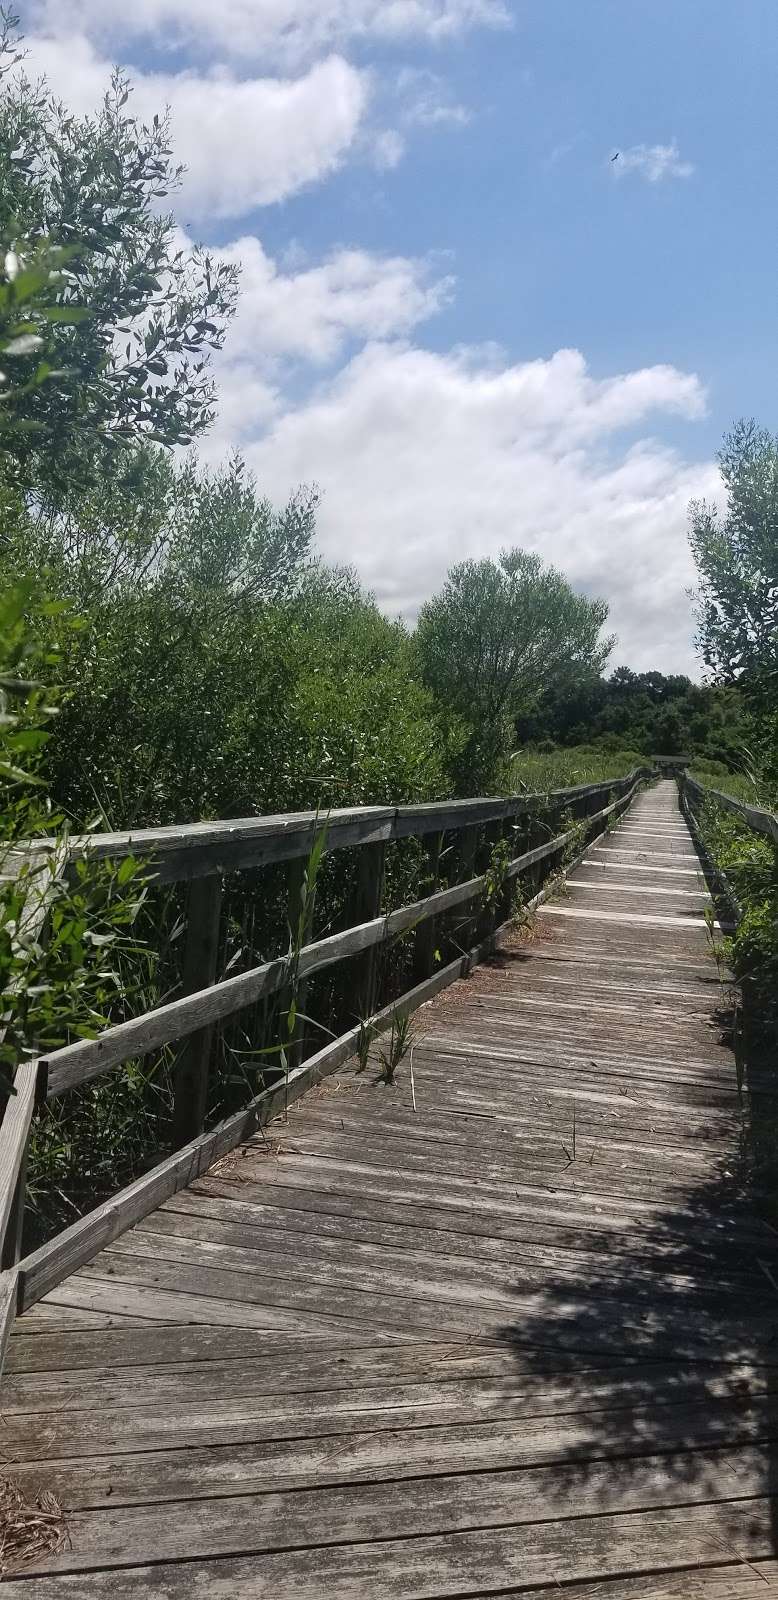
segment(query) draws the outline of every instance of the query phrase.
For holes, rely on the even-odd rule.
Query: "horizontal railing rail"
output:
[[[6,1227],[24,1176],[24,1156],[35,1100],[60,1095],[126,1062],[174,1046],[181,1046],[174,1112],[174,1152],[149,1172],[19,1262],[17,1286],[8,1303],[25,1309],[112,1238],[192,1179],[354,1053],[362,1026],[377,1031],[426,1002],[489,953],[509,919],[510,885],[527,877],[534,892],[528,903],[543,897],[542,879],[566,849],[578,847],[629,805],[641,784],[654,775],[650,768],[639,768],[622,778],[536,795],[395,808],[369,807],[333,812],[325,819],[312,812],[70,840],[70,858],[115,859],[128,855],[152,864],[160,882],[189,881],[189,930],[182,994],[139,1015],[104,1029],[96,1039],[79,1039],[20,1067],[0,1130],[0,1233]],[[305,858],[325,825],[327,852],[352,846],[360,853],[349,926],[233,976],[216,977],[215,954],[222,905],[219,877],[231,871],[288,861]],[[263,1000],[353,957],[361,962],[357,1021],[305,1060],[289,1062],[287,1072],[207,1133],[203,1132],[213,1027]],[[441,836],[451,833],[460,841],[454,858],[465,876],[393,910],[381,911],[386,845],[395,841],[433,836],[427,859],[438,863]],[[416,941],[413,985],[388,1004],[375,1006],[375,953],[412,933]],[[572,820],[551,837],[511,855],[504,844],[500,866],[472,873],[477,844],[482,855],[522,817],[546,826],[568,815]],[[440,965],[435,936],[445,915],[481,901],[480,911],[467,914],[468,946]]]
[[[320,811],[301,812],[116,832],[70,836],[68,860],[120,860],[129,856],[143,860],[149,875],[161,882],[175,882],[307,857],[324,819]],[[569,807],[632,780],[632,773],[626,778],[532,794],[388,807],[368,806],[327,811],[327,851],[373,844],[386,844],[413,836],[419,837],[514,820],[538,811]],[[55,847],[52,840],[31,841],[27,854],[44,854]],[[19,850],[17,860],[26,859]]]
[[[129,1021],[107,1029],[97,1039],[78,1041],[40,1059],[39,1068],[45,1075],[47,1097],[64,1092],[132,1058],[176,1042],[200,1028],[238,1013],[258,1000],[285,987],[290,982],[292,957],[284,956],[180,998]],[[475,899],[487,887],[488,873],[438,892],[389,913],[305,946],[295,960],[300,981],[344,959],[369,950],[416,928],[423,922]],[[575,830],[570,830],[508,862],[504,876],[509,881],[531,866],[560,853],[575,836]],[[588,819],[592,825],[610,815],[620,802],[615,802]]]
[[[749,805],[722,791],[702,785],[687,774],[680,779],[682,791],[698,803],[711,802],[740,818],[752,830],[770,839],[778,845],[778,816],[767,810]]]

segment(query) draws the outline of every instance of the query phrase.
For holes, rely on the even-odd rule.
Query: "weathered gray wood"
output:
[[[19,1287],[18,1282],[18,1272],[15,1266],[11,1268],[0,1271],[0,1374],[2,1374],[8,1343],[17,1313]]]
[[[22,1303],[27,1306],[131,1223],[206,1169],[215,1160],[295,1098],[324,1072],[336,1070],[353,1052],[358,1031],[354,1031],[326,1047],[303,1068],[291,1074],[288,1084],[276,1086],[203,1140],[196,1140],[175,1159],[158,1167],[123,1194],[77,1224],[25,1262],[22,1277]],[[456,961],[413,990],[399,1005],[386,1008],[377,1022],[386,1021],[400,1009],[409,1012],[467,971],[487,952],[482,948]],[[457,885],[420,904],[429,912],[430,901],[441,909],[473,897],[483,880],[474,880],[469,884]],[[382,926],[390,931],[413,924],[419,908],[411,906],[385,920]],[[552,841],[528,853],[530,859],[542,859],[560,847],[559,841]],[[518,872],[527,855],[511,865]]]
[[[5,1107],[0,1128],[0,1268],[7,1269],[15,1265],[21,1252],[26,1196],[27,1149],[31,1119],[36,1099],[41,1098],[41,1087],[45,1081],[45,1069],[35,1060],[17,1064],[14,1076],[14,1092]],[[15,875],[24,881],[24,897],[13,944],[24,966],[29,959],[29,954],[45,940],[49,913],[55,888],[65,871],[66,849],[61,840],[54,840],[49,855],[36,859],[24,858],[17,864]],[[22,971],[13,981],[6,996],[6,1011],[0,1017],[0,1037],[4,1036],[12,1011],[14,996],[25,983]]]
[[[23,1245],[24,1223],[27,1200],[27,1177],[29,1142],[29,1134],[23,1150],[0,1254],[0,1269],[9,1269],[17,1264],[21,1256]]]
[[[328,1600],[364,1600],[368,1581],[372,1600],[391,1600],[400,1595],[420,1600],[448,1600],[476,1592],[463,1586],[469,1575],[479,1573],[482,1593],[505,1593],[508,1584],[548,1586],[548,1573],[553,1570],[558,1588],[618,1571],[628,1576],[659,1572],[683,1572],[688,1600],[715,1592],[704,1588],[700,1569],[722,1569],[731,1596],[763,1594],[766,1581],[753,1568],[753,1562],[766,1563],[774,1574],[772,1527],[776,1508],[768,1496],[752,1499],[745,1519],[742,1501],[732,1499],[711,1505],[667,1507],[660,1517],[651,1512],[584,1516],[567,1522],[562,1545],[556,1521],[496,1526],[398,1539],[396,1518],[389,1539],[283,1549],[280,1554],[229,1556],[207,1563],[155,1564],[72,1576],[65,1591],[72,1600],[107,1596],[119,1600],[142,1593],[150,1600],[231,1600],[237,1593],[249,1600],[296,1600],[302,1595]],[[62,1600],[61,1580],[55,1575],[36,1578],[36,1600]],[[22,1600],[30,1586],[24,1578],[7,1580],[8,1600]],[[732,1586],[732,1572],[746,1563],[744,1584]]]
[[[183,1500],[159,1507],[111,1507],[69,1514],[70,1549],[38,1559],[34,1571],[63,1573],[132,1565],[139,1549],[154,1549],[157,1560],[172,1561],[390,1538],[401,1524],[404,1537],[504,1525],[506,1505],[511,1504],[513,1525],[534,1523],[540,1504],[575,1498],[579,1516],[643,1511],[681,1501],[691,1506],[711,1499],[732,1500],[733,1455],[712,1456],[704,1477],[694,1470],[700,1465],[687,1453],[678,1461],[649,1457],[624,1478],[613,1473],[611,1464],[595,1464],[583,1480],[579,1468],[563,1465],[498,1475],[473,1473],[418,1480],[411,1498],[405,1483],[333,1487],[254,1496],[239,1495],[209,1502],[206,1516],[200,1502]],[[769,1450],[757,1448],[740,1453],[737,1478],[738,1494],[753,1500],[770,1493]]]
[[[354,926],[380,917],[383,894],[386,857],[386,844],[382,842],[359,850],[356,865],[356,880],[353,897],[349,909],[349,922]],[[377,947],[373,947],[357,958],[354,971],[349,974],[347,990],[342,997],[342,1017],[350,1024],[359,1019],[369,1019],[376,1007]]]
[[[317,812],[304,812],[268,816],[75,837],[69,841],[69,859],[119,859],[130,854],[148,863],[160,881],[176,881],[211,873],[222,873],[308,855],[320,820]],[[537,803],[565,805],[614,787],[625,788],[638,776],[651,777],[651,769],[645,766],[618,781],[576,786],[541,796],[526,795],[456,801],[404,807],[364,807],[331,811],[328,821],[327,849],[337,849],[456,829],[473,824],[520,816]],[[49,856],[53,847],[35,840],[24,858]]]
[[[507,1347],[449,1344],[431,1340],[366,1346],[367,1330],[350,1347],[347,1361],[339,1361],[310,1334],[290,1339],[281,1351],[271,1335],[256,1329],[159,1326],[68,1335],[66,1371],[47,1371],[41,1361],[21,1372],[13,1365],[16,1346],[33,1349],[45,1343],[61,1362],[63,1338],[14,1334],[7,1357],[3,1389],[3,1416],[27,1416],[30,1430],[40,1425],[41,1412],[94,1411],[107,1431],[123,1431],[122,1410],[182,1407],[190,1399],[198,1409],[228,1398],[233,1418],[240,1415],[240,1399],[265,1397],[264,1417],[271,1423],[333,1419],[334,1426],[353,1409],[354,1384],[359,1384],[360,1404],[374,1409],[441,1406],[436,1425],[465,1426],[470,1416],[481,1423],[521,1414],[559,1416],[595,1409],[601,1402],[613,1409],[634,1409],[651,1401],[686,1408],[742,1403],[754,1410],[770,1396],[770,1373],[756,1368],[724,1368],[710,1376],[701,1366],[688,1371],[637,1362],[617,1363],[552,1351],[544,1358]],[[78,1364],[77,1340],[92,1353],[96,1347],[105,1349],[110,1366],[89,1368]],[[149,1355],[151,1365],[139,1361],[138,1345]]]
[[[25,1310],[133,1223],[207,1170],[217,1160],[274,1117],[323,1076],[333,1072],[355,1053],[359,1032],[358,1026],[322,1049],[289,1075],[288,1079],[263,1092],[245,1108],[167,1159],[139,1180],[25,1258],[20,1264],[20,1307]],[[440,970],[370,1019],[376,1028],[388,1025],[397,1014],[410,1014],[458,978],[465,975],[494,948],[490,940]]]
[[[314,1596],[319,1600],[541,1596],[561,1586],[576,1600],[747,1600],[775,1582],[773,1460],[777,1445],[775,1318],[778,1240],[749,1210],[736,1163],[740,1134],[736,1076],[717,1013],[729,991],[693,925],[652,926],[626,913],[615,923],[586,920],[590,866],[557,892],[565,917],[541,916],[530,930],[500,930],[500,958],[421,1012],[413,1048],[414,1093],[406,1057],[391,1088],[374,1069],[345,1069],[300,1100],[316,1071],[293,1078],[290,1116],[106,1245],[33,1312],[13,1341],[5,1410],[6,1450],[24,1489],[52,1488],[68,1507],[73,1545],[32,1580],[93,1597],[128,1594]],[[622,832],[609,843],[625,877],[596,891],[606,909],[674,893],[654,852],[621,853]],[[669,783],[637,799],[630,837],[657,834],[677,861],[677,800]],[[481,878],[421,902],[427,918],[477,897]],[[589,833],[634,800],[629,783],[587,821]],[[320,1057],[322,1074],[353,1050],[354,1030]],[[540,846],[540,864],[557,860],[558,838]],[[409,927],[419,909],[402,907],[392,928]],[[417,1004],[451,976],[418,987]]]
[[[222,902],[222,881],[219,876],[193,880],[189,888],[187,937],[182,976],[182,992],[185,996],[201,992],[216,981]],[[172,1140],[173,1149],[180,1148],[202,1132],[205,1121],[213,1030],[212,1023],[189,1034],[179,1052],[175,1069]]]
[[[33,1060],[18,1065],[14,1078],[15,1093],[9,1096],[0,1125],[0,1242],[2,1246],[2,1268],[12,1267],[18,1259],[24,1207],[25,1169],[28,1138],[36,1097],[38,1077],[38,1064]]]
[[[87,1080],[136,1055],[142,1055],[235,1013],[282,987],[289,975],[289,957],[281,957],[191,996],[186,996],[107,1030],[95,1040],[74,1043],[40,1060],[47,1071],[49,1097]],[[473,898],[485,885],[484,875],[468,884],[455,885],[387,915],[307,946],[298,958],[298,973],[302,978],[388,940],[426,920]],[[561,851],[570,836],[565,834],[516,858],[508,867],[507,877],[515,876],[531,864]]]
[[[423,982],[432,974],[435,968],[435,954],[437,941],[438,921],[437,917],[430,917],[420,921],[414,937],[412,973],[414,985]],[[430,885],[429,893],[433,895],[439,893],[439,866],[443,840],[442,834],[434,834],[427,840],[425,854],[425,867],[421,881]]]

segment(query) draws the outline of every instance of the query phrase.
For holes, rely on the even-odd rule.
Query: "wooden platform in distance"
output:
[[[123,1236],[20,1320],[11,1344],[1,1406],[5,1464],[27,1490],[52,1489],[66,1508],[70,1547],[7,1582],[8,1600],[163,1600],[480,1600],[499,1595],[607,1600],[758,1600],[777,1585],[776,1526],[778,1237],[752,1215],[738,1192],[739,1109],[733,1058],[722,1034],[723,989],[703,917],[706,888],[670,782],[642,795],[614,834],[605,836],[537,920],[537,929],[421,1012],[413,1051],[414,1111],[407,1057],[393,1089],[348,1069],[300,1102],[289,1116]]]

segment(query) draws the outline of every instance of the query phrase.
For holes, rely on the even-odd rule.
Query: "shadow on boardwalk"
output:
[[[750,1158],[749,1106],[759,1135],[776,1128],[778,1093],[766,1079],[765,1057],[745,1065],[741,1145],[709,1180],[677,1184],[668,1203],[668,1185],[658,1185],[664,1200],[647,1220],[619,1237],[607,1236],[584,1285],[550,1274],[534,1308],[500,1331],[521,1352],[521,1370],[546,1377],[553,1352],[574,1352],[584,1366],[588,1357],[607,1376],[595,1409],[587,1414],[580,1437],[566,1450],[556,1503],[553,1483],[544,1510],[545,1516],[570,1515],[571,1484],[595,1486],[605,1460],[616,1465],[620,1482],[627,1491],[631,1477],[645,1480],[645,1457],[659,1457],[669,1505],[676,1487],[680,1506],[694,1485],[694,1504],[729,1499],[743,1540],[755,1539],[760,1559],[778,1554],[778,1233],[758,1216],[757,1199],[749,1188]],[[597,1136],[579,1137],[575,1162],[562,1161],[565,1195],[590,1192],[597,1159]],[[498,966],[516,968],[532,957],[529,951],[515,949],[497,957]],[[706,1138],[721,1140],[721,1121],[711,1112]],[[722,1045],[729,1047],[728,1017],[721,1013]],[[724,1541],[723,1559],[745,1559]],[[603,1210],[608,1208],[608,1192],[596,1184]],[[649,1149],[645,1179],[652,1184]]]

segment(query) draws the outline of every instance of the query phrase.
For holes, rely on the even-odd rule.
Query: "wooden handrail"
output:
[[[764,809],[751,806],[719,790],[702,785],[686,774],[680,780],[682,787],[700,801],[712,801],[722,808],[739,817],[755,832],[762,834],[778,845],[778,816]]]
[[[78,1041],[40,1058],[40,1070],[46,1074],[46,1096],[57,1095],[133,1058],[178,1041],[197,1030],[226,1019],[288,984],[290,977],[290,958],[286,955],[191,993],[106,1030],[95,1039]],[[396,938],[423,923],[475,898],[487,887],[487,873],[435,893],[399,909],[305,946],[296,959],[299,980],[334,964]],[[506,867],[505,878],[513,878],[532,865],[560,852],[575,834],[571,830],[511,860]],[[624,802],[624,797],[584,820],[587,830]],[[628,792],[631,797],[639,778]]]
[[[71,836],[68,845],[68,860],[119,860],[129,856],[141,859],[157,882],[174,882],[290,860],[308,855],[323,818],[321,813],[308,811],[116,832]],[[487,797],[395,807],[368,806],[333,810],[327,813],[327,851],[469,828],[526,816],[540,809],[563,808],[592,796],[628,787],[639,774],[649,775],[650,767],[635,769],[624,777],[562,789],[507,797]],[[54,848],[54,841],[38,840],[30,842],[29,855],[45,854]],[[17,846],[17,859],[24,859]]]

